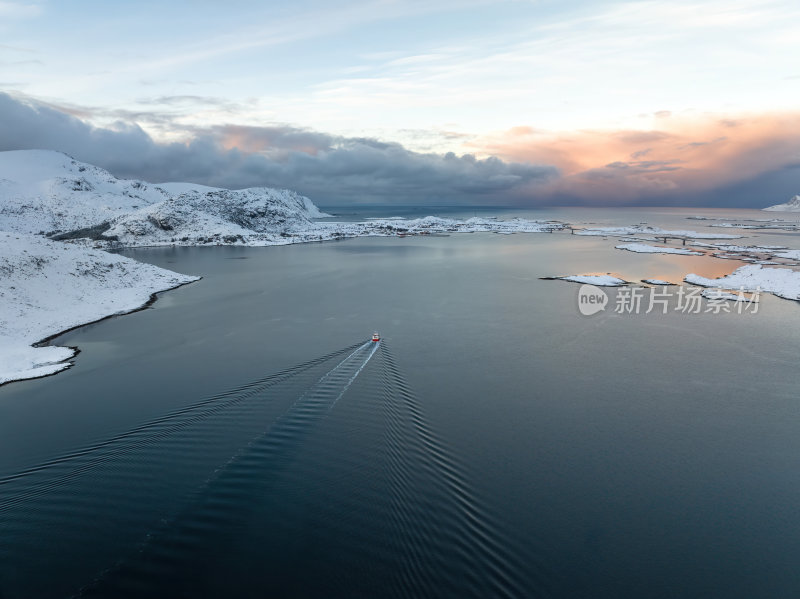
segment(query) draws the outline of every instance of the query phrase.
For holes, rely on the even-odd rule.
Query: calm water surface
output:
[[[630,279],[656,277],[678,280],[688,272],[718,276],[737,264],[694,257],[637,255],[613,249],[613,241],[560,234],[516,235],[465,234],[445,237],[378,238],[271,248],[195,248],[138,250],[132,257],[204,279],[164,295],[148,310],[81,328],[55,341],[81,348],[75,367],[61,375],[0,387],[0,597],[524,596],[561,597],[791,597],[800,593],[800,477],[798,304],[766,296],[756,314],[601,314],[584,318],[577,311],[577,286],[538,277],[614,270]],[[607,224],[649,223],[667,228],[702,229],[702,224],[669,211],[639,211]],[[777,233],[757,237],[758,243],[790,244],[792,239]],[[584,222],[599,221],[605,213],[581,212]],[[374,329],[384,336],[378,347],[366,341]]]

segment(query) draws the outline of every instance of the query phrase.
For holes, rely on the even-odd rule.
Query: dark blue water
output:
[[[800,497],[797,304],[766,297],[757,315],[579,315],[575,286],[537,277],[600,270],[610,263],[639,278],[686,268],[715,270],[700,258],[642,256],[616,251],[602,240],[548,235],[463,235],[446,238],[368,239],[277,248],[190,248],[137,251],[135,257],[206,278],[163,296],[153,308],[69,333],[57,341],[82,347],[75,368],[55,377],[0,388],[0,597],[518,596],[523,597],[790,597],[800,591],[800,523],[795,513]],[[373,328],[384,335],[380,345],[367,342]]]

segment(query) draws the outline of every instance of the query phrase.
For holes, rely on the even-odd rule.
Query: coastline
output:
[[[0,385],[20,380],[28,380],[56,374],[71,367],[70,361],[79,352],[79,348],[51,345],[50,341],[68,331],[115,316],[127,314],[147,308],[157,300],[158,294],[197,281],[199,277],[177,273],[100,250],[82,248],[28,235],[5,233],[0,236],[0,295],[3,307],[0,316]]]
[[[53,366],[64,366],[49,373],[26,377],[16,378],[0,381],[0,387],[16,382],[34,380],[53,376],[69,369],[75,364],[70,361],[82,352],[78,346],[50,346],[51,341],[65,334],[81,328],[115,318],[132,314],[152,307],[157,301],[160,295],[201,280],[203,277],[198,277],[194,280],[182,282],[170,287],[152,293],[145,303],[132,309],[105,315],[94,320],[75,325],[59,331],[31,344],[32,348],[55,347],[70,349],[74,353],[60,362],[55,362]]]

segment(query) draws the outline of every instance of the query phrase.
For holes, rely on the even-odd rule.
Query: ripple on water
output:
[[[85,597],[286,595],[303,596],[547,596],[550,583],[541,565],[533,564],[469,484],[466,467],[455,458],[427,421],[422,402],[406,382],[386,342],[359,343],[205,399],[106,441],[0,480],[3,577],[32,596],[62,596],[76,592]],[[51,563],[68,550],[70,567],[55,572]],[[46,582],[36,579],[36,570],[53,572]]]

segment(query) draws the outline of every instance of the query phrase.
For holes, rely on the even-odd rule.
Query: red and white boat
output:
[[[376,331],[372,336],[372,342],[378,342],[380,341],[380,337],[378,333]]]

